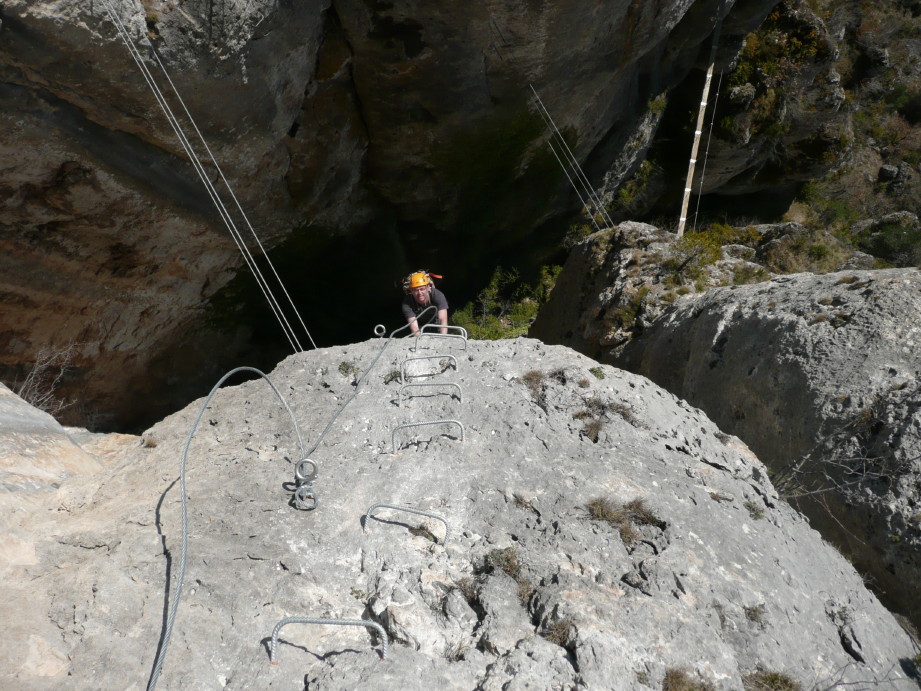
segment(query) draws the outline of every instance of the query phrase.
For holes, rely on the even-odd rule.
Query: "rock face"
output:
[[[269,375],[297,418],[318,469],[318,509],[302,513],[289,505],[295,462],[303,456],[289,417],[266,382],[257,380],[218,391],[189,446],[186,479],[189,513],[188,558],[182,597],[159,682],[159,688],[537,688],[658,689],[667,674],[712,682],[715,689],[741,691],[744,677],[756,671],[781,673],[811,689],[844,683],[915,689],[912,643],[847,562],[775,494],[763,466],[738,439],[721,433],[704,415],[641,377],[600,365],[570,350],[527,339],[468,343],[431,337],[410,352],[411,341],[375,341],[295,355]],[[201,406],[199,402],[153,426],[134,446],[88,479],[71,478],[29,516],[39,544],[30,565],[6,568],[0,607],[9,628],[0,662],[2,685],[25,689],[144,688],[152,668],[168,605],[176,597],[181,548],[178,463],[185,440]],[[392,640],[386,662],[377,659],[383,643],[363,628],[289,624],[279,632],[275,667],[267,664],[273,626],[286,616],[361,619],[382,624]],[[363,522],[364,513],[381,502],[439,514],[448,524],[447,540],[441,521],[381,507]],[[436,356],[404,364],[411,381],[442,386],[406,388],[402,407],[397,405],[405,357]],[[399,425],[437,420],[455,421],[398,429]],[[31,606],[23,613],[19,598],[27,587]]]
[[[681,303],[652,323],[639,338],[626,346],[617,362],[629,369],[647,376],[676,395],[703,409],[721,428],[742,438],[783,482],[783,489],[826,537],[842,547],[892,607],[921,622],[917,599],[921,578],[921,423],[918,410],[919,361],[917,316],[921,303],[921,275],[916,268],[775,277],[771,282],[712,290],[695,300]]]
[[[357,237],[358,254],[374,256],[375,294],[399,272],[441,256],[446,273],[469,273],[487,254],[535,246],[531,233],[569,187],[546,145],[546,127],[529,105],[528,84],[534,84],[562,131],[577,133],[576,156],[608,164],[642,121],[647,101],[689,72],[720,8],[731,13],[734,2],[675,0],[651,5],[619,0],[608,4],[463,3],[312,2],[309,8],[273,1],[113,0],[109,3],[8,0],[0,11],[0,127],[11,134],[0,143],[3,178],[0,184],[0,320],[6,326],[0,363],[7,381],[43,347],[80,346],[68,384],[90,407],[124,425],[138,409],[194,380],[214,381],[249,335],[217,328],[239,305],[238,296],[220,293],[243,262],[105,10],[111,4],[165,89],[150,46],[154,46],[267,249],[288,240],[303,253],[290,267],[289,286],[309,295],[317,274],[350,272],[353,253],[344,252],[340,265],[332,260],[328,237]],[[741,34],[755,27],[774,1],[753,0],[728,22]],[[247,244],[261,254],[198,142],[207,176],[214,180]],[[178,102],[169,100],[191,136]]]

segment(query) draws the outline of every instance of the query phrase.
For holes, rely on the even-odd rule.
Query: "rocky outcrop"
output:
[[[189,551],[182,597],[159,682],[160,688],[522,688],[644,689],[682,678],[740,691],[747,676],[760,671],[810,688],[852,684],[911,690],[915,647],[850,565],[777,496],[759,460],[737,439],[723,433],[701,413],[641,377],[598,364],[569,350],[526,339],[462,344],[456,339],[429,339],[414,354],[401,339],[382,351],[382,340],[296,355],[282,362],[270,377],[292,409],[319,469],[315,487],[320,506],[309,513],[290,506],[294,465],[302,456],[290,419],[267,384],[260,379],[218,391],[188,448],[185,484],[189,510]],[[5,571],[1,610],[8,629],[0,662],[0,680],[17,688],[142,688],[148,680],[168,606],[179,594],[176,581],[181,548],[178,466],[185,439],[201,408],[199,402],[151,427],[136,444],[89,478],[70,478],[29,517],[37,542],[32,563]],[[383,642],[363,628],[289,624],[279,634],[275,667],[267,663],[273,627],[286,615],[362,619],[382,625],[392,640],[386,661],[378,661]],[[414,382],[458,384],[459,388],[411,387],[399,407],[399,371],[405,357],[435,354],[435,359],[406,363]],[[433,512],[449,523],[384,508],[363,519],[370,506],[383,502]],[[400,424],[449,419],[457,423],[397,429]],[[30,607],[20,607],[27,587]]]
[[[705,411],[721,428],[742,438],[770,468],[785,492],[824,535],[843,548],[889,605],[921,623],[916,594],[921,583],[921,423],[918,411],[918,384],[921,368],[917,352],[917,316],[921,303],[921,274],[915,268],[777,276],[767,283],[714,289],[696,299],[680,302],[647,327],[641,337],[627,345],[616,362],[647,377]]]
[[[396,273],[440,255],[445,273],[467,276],[497,251],[542,253],[530,234],[568,191],[567,181],[546,146],[547,129],[528,103],[533,83],[561,129],[570,134],[578,160],[611,161],[641,122],[648,100],[686,75],[714,24],[717,7],[731,13],[736,3],[670,1],[653,6],[631,2],[569,6],[524,2],[403,4],[346,1],[313,3],[309,9],[281,2],[112,0],[114,8],[164,87],[152,55],[155,48],[267,249],[285,242],[289,285],[303,285],[295,301],[317,307],[306,322],[331,340],[323,304],[312,296],[324,276],[350,274],[355,253],[379,259],[362,273],[380,307],[391,297],[379,291]],[[262,324],[239,324],[240,294],[225,288],[242,262],[179,144],[118,36],[103,3],[8,0],[0,10],[0,125],[11,134],[0,143],[0,254],[3,258],[0,311],[5,333],[0,364],[7,382],[42,348],[78,346],[68,386],[96,419],[109,415],[116,426],[137,418],[140,409],[212,381]],[[774,2],[754,0],[729,19],[739,33],[753,29]],[[356,249],[336,254],[328,239],[349,235]],[[205,171],[230,203],[219,177],[205,155]],[[258,318],[272,319],[260,301]]]

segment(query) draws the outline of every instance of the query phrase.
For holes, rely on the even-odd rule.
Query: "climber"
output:
[[[447,316],[448,305],[445,295],[435,287],[431,277],[442,278],[440,276],[419,270],[409,275],[403,281],[403,289],[406,294],[401,305],[403,314],[410,326],[410,330],[415,337],[420,335],[420,326],[433,322],[446,327],[448,323]],[[417,316],[431,305],[435,305],[435,314],[431,309],[417,321]],[[447,333],[447,329],[438,329],[442,334]]]

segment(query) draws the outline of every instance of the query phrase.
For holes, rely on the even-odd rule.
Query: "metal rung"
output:
[[[433,355],[419,356],[407,358],[401,363],[401,373],[400,371],[401,378],[400,380],[401,384],[405,384],[406,380],[405,367],[408,362],[417,360],[434,359],[441,359],[446,358],[452,360],[456,372],[458,368],[457,358],[453,355],[449,354],[435,354]],[[417,375],[420,376],[431,376],[429,375]]]
[[[462,388],[458,384],[451,382],[416,382],[414,383],[407,383],[402,385],[399,391],[399,400],[398,405],[402,407],[403,395],[404,390],[409,387],[426,387],[449,386],[457,388],[459,401],[463,402],[462,393]]]
[[[368,525],[373,511],[378,508],[387,508],[410,513],[420,515],[439,520],[445,525],[445,535],[442,544],[447,541],[449,534],[449,526],[445,518],[437,514],[405,506],[382,503],[378,503],[370,507],[367,511],[364,518],[364,532],[368,534],[369,530]]]
[[[270,651],[270,663],[277,666],[276,653],[279,635],[281,628],[288,624],[293,623],[348,626],[358,626],[375,629],[381,637],[382,659],[386,659],[389,646],[389,640],[386,632],[380,624],[371,621],[361,620],[334,619],[302,617],[287,617],[278,622],[273,630]]]
[[[466,352],[467,346],[467,338],[460,334],[446,334],[427,332],[422,332],[418,339],[416,344],[411,349],[412,352],[416,352],[423,337],[427,335],[435,338],[448,339],[461,339],[463,342],[463,348]]]
[[[427,329],[433,331],[437,329],[446,329],[450,331],[458,331],[458,335],[462,336],[465,340],[469,338],[467,330],[464,327],[452,325],[440,325],[428,323],[421,327],[421,333],[427,333]],[[442,334],[446,336],[451,334]]]
[[[435,425],[436,424],[455,424],[460,428],[461,432],[460,440],[465,441],[465,429],[463,425],[460,421],[451,419],[442,419],[444,420],[427,421],[423,422],[407,423],[394,428],[391,439],[392,447],[391,453],[396,454],[395,435],[397,431],[411,427]]]

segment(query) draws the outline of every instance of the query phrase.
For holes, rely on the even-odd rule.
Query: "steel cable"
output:
[[[210,180],[203,166],[166,99],[143,60],[137,48],[131,41],[126,28],[110,4],[109,0],[102,1],[119,35],[150,89],[192,164],[233,239],[286,336],[293,350],[298,353],[303,350],[292,327],[248,248],[227,209]],[[151,45],[155,57],[205,147],[215,167],[221,175],[232,197],[236,199],[230,186],[204,140],[160,60],[155,50]],[[271,267],[271,262],[251,226],[249,227]],[[286,296],[290,298],[280,278],[274,273]],[[315,348],[312,338],[304,325],[305,331]],[[292,301],[292,307],[300,320],[300,316]]]
[[[307,455],[304,449],[304,445],[298,424],[290,408],[276,387],[266,375],[257,369],[243,366],[233,369],[222,377],[207,396],[191,428],[182,451],[179,477],[181,501],[181,520],[182,542],[180,563],[174,596],[163,633],[160,651],[154,665],[148,687],[148,691],[153,691],[160,675],[170,640],[178,608],[187,563],[188,547],[188,513],[185,480],[187,455],[194,434],[211,400],[222,384],[231,376],[242,371],[254,372],[262,377],[270,386],[287,411],[292,420],[303,458]]]

